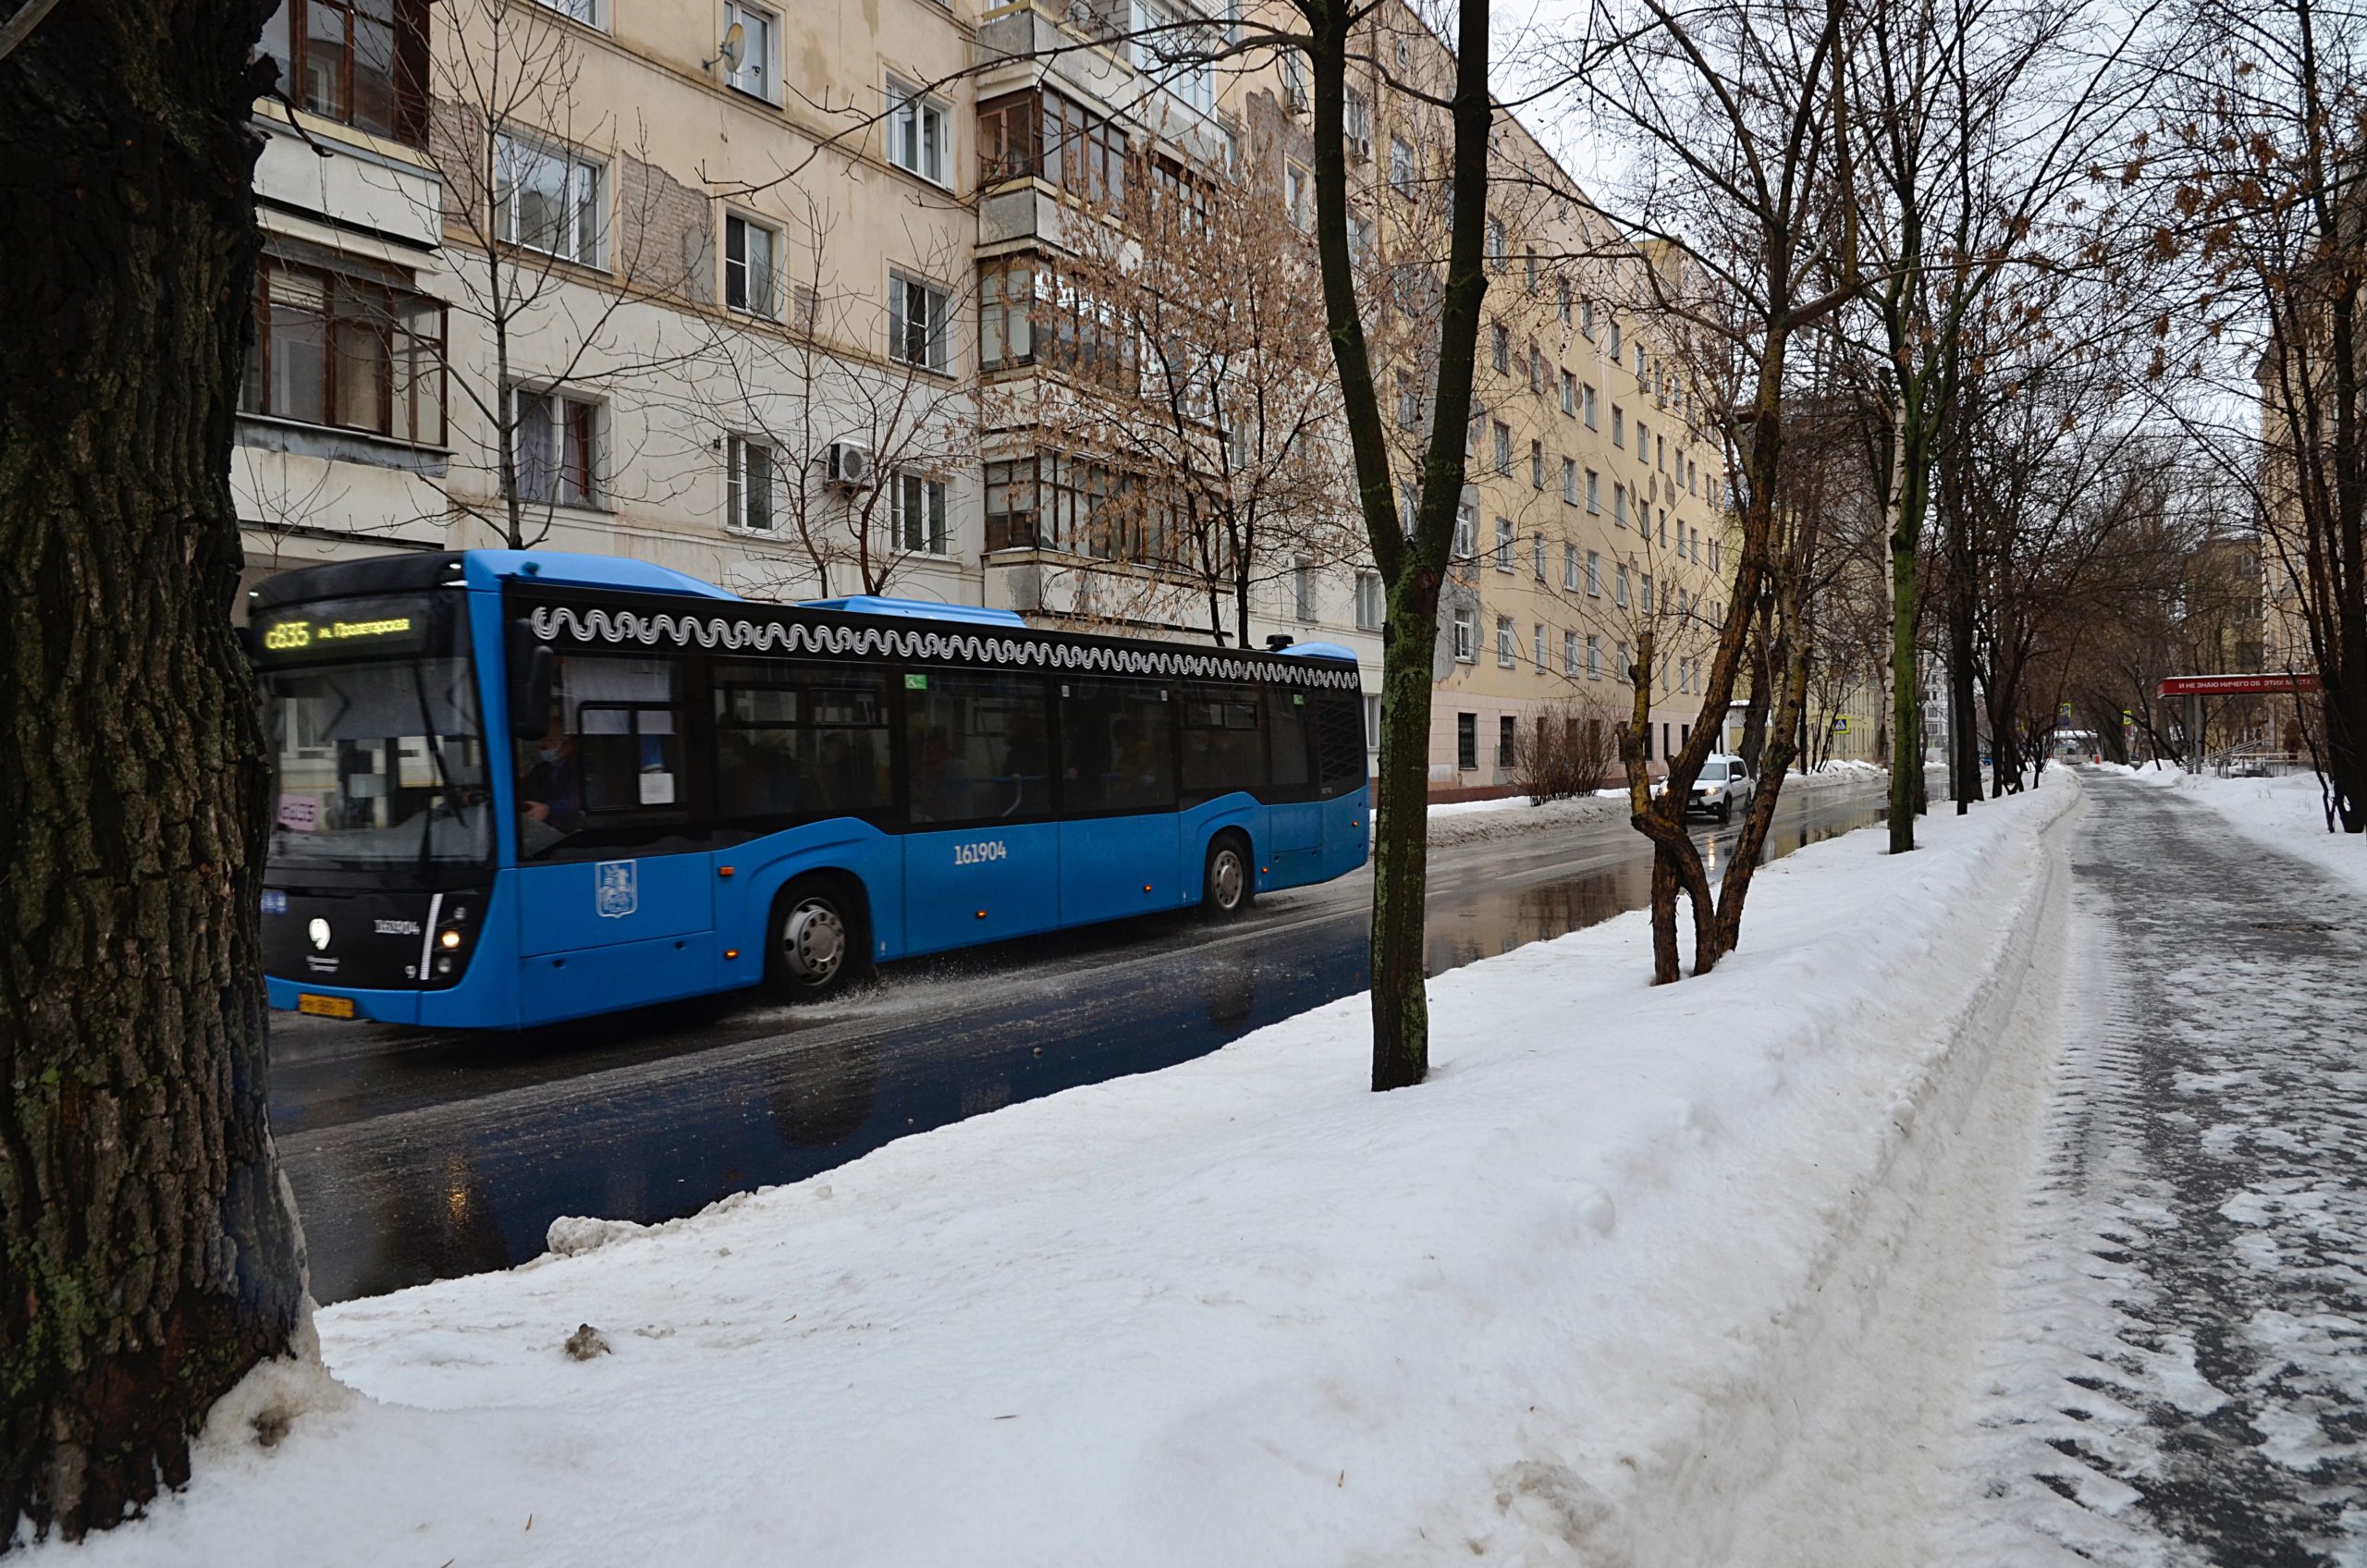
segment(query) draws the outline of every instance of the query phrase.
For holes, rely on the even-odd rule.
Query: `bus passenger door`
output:
[[[1060,841],[1053,803],[1049,690],[1043,676],[959,669],[909,670],[902,676],[909,831],[904,841],[905,951],[915,953],[939,950],[1049,929],[1060,923]]]
[[[1323,810],[1317,797],[1306,692],[1269,688],[1264,693],[1270,753],[1269,789],[1265,840],[1258,849],[1262,886],[1287,887],[1316,879],[1319,874]]]
[[[1174,908],[1186,899],[1179,880],[1180,829],[1176,782],[1176,693],[1171,683],[1152,680],[1070,678],[1058,683],[1061,748],[1061,924],[1075,925]]]

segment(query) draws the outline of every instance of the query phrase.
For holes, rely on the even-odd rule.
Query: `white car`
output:
[[[1713,815],[1722,825],[1730,821],[1736,807],[1748,804],[1755,790],[1755,782],[1747,765],[1737,755],[1713,754],[1704,761],[1686,802],[1687,813],[1699,812]],[[1652,785],[1652,795],[1657,798],[1665,792],[1665,779]]]

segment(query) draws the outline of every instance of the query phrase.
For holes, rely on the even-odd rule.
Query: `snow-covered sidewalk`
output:
[[[2066,823],[2078,789],[2038,792],[1921,825],[1923,851],[1892,859],[1876,831],[1814,845],[1760,873],[1741,951],[1708,978],[1651,989],[1640,914],[1446,974],[1431,984],[1435,1078],[1417,1091],[1367,1094],[1365,999],[1320,1008],[1177,1068],[1064,1093],[902,1141],[811,1182],[742,1196],[657,1230],[576,1225],[574,1255],[328,1309],[319,1319],[326,1362],[357,1399],[260,1378],[249,1393],[310,1401],[276,1448],[258,1448],[234,1415],[209,1431],[190,1489],[81,1550],[37,1549],[34,1564],[1320,1564],[1496,1560],[1539,1563],[1896,1563],[1916,1560],[1926,1454],[1911,1439],[1961,1371],[1921,1342],[1965,1292],[1895,1300],[1901,1258],[1981,1259],[1993,1179],[1981,1120],[2036,1080],[2059,980]]]
[[[2234,829],[2253,841],[2302,858],[2367,893],[2367,836],[2327,832],[2320,783],[2309,771],[2277,778],[2220,778],[2154,766],[2128,768],[2107,764],[2104,770],[2176,792],[2219,813]]]
[[[1602,790],[1589,795],[1535,803],[1522,796],[1429,805],[1427,815],[1428,842],[1436,847],[1504,839],[1535,831],[1626,819],[1628,799],[1624,790]],[[1789,774],[1783,784],[1783,799],[1797,799],[1880,783],[1887,778],[1887,770],[1863,763],[1837,762],[1814,774]]]

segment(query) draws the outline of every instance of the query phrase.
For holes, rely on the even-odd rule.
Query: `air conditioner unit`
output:
[[[840,441],[829,443],[826,454],[826,477],[828,483],[852,488],[869,488],[875,482],[873,455],[865,446],[850,441]]]

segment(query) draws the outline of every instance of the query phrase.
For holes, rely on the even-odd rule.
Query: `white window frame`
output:
[[[1511,617],[1499,615],[1496,619],[1496,655],[1499,668],[1510,668],[1515,666],[1517,656],[1518,642],[1515,622]]]
[[[889,271],[889,358],[898,363],[942,374],[950,373],[951,294],[942,286],[918,275],[892,267]],[[931,300],[931,320],[925,324],[924,358],[914,360],[906,353],[911,301],[916,292]]]
[[[606,0],[539,0],[546,8],[598,31],[607,31]]]
[[[892,548],[908,555],[946,556],[950,552],[948,486],[944,480],[917,470],[896,469],[889,475],[889,521]],[[917,533],[918,544],[912,543]]]
[[[1533,666],[1537,673],[1543,674],[1547,671],[1545,628],[1544,623],[1533,623],[1532,644]]]
[[[1453,560],[1467,562],[1476,558],[1476,513],[1467,506],[1458,509],[1454,527],[1452,557]]]
[[[1585,479],[1585,508],[1589,515],[1601,515],[1600,476],[1597,471],[1587,470]]]
[[[1390,184],[1399,196],[1409,201],[1417,200],[1418,177],[1412,146],[1402,138],[1392,135],[1390,140]]]
[[[1382,581],[1379,573],[1370,571],[1357,571],[1355,577],[1355,624],[1357,630],[1378,631],[1381,629],[1385,612],[1385,598],[1382,589]]]
[[[1296,619],[1302,623],[1312,623],[1318,619],[1313,566],[1305,560],[1293,564],[1291,582],[1294,612]]]
[[[1560,367],[1560,383],[1562,410],[1565,416],[1575,416],[1577,411],[1577,385],[1575,374],[1566,367]]]
[[[946,103],[890,73],[885,82],[887,158],[891,165],[941,188],[947,188],[952,125],[951,110]]]
[[[1590,384],[1582,384],[1582,422],[1588,430],[1599,430],[1599,401],[1596,388]]]
[[[1499,516],[1495,522],[1494,565],[1498,571],[1508,573],[1514,570],[1513,556],[1516,542],[1516,532],[1510,519]]]
[[[1453,610],[1453,632],[1454,657],[1460,663],[1476,663],[1476,625],[1475,613],[1472,606],[1458,605]]]
[[[779,266],[781,234],[775,227],[736,212],[725,212],[724,261],[724,296],[727,309],[767,320],[778,320],[780,312]],[[763,235],[767,253],[767,268],[760,280],[751,270],[747,255],[747,237],[752,234]],[[731,256],[733,227],[737,225],[742,238],[742,257],[736,263]],[[734,265],[741,270],[742,302],[731,301]],[[761,281],[762,299],[754,286]]]
[[[1579,673],[1579,634],[1575,631],[1564,631],[1564,673],[1566,678],[1576,678]]]
[[[494,197],[496,239],[500,242],[589,266],[600,266],[607,226],[607,169],[606,163],[557,144],[503,132],[497,136],[495,163],[497,182]],[[521,235],[517,214],[518,195],[522,182],[515,178],[519,169],[528,159],[562,164],[562,205],[567,215],[567,232],[558,247],[544,245]],[[583,214],[593,212],[594,232],[583,233]]]
[[[608,435],[607,405],[598,399],[578,396],[564,390],[513,385],[509,391],[518,494],[526,504],[593,510],[603,509],[605,495],[605,459]],[[530,470],[525,445],[526,425],[523,406],[527,401],[544,402],[551,438],[558,449],[549,455],[546,471],[553,481],[550,495],[528,493]],[[564,448],[568,425],[566,410],[570,406],[589,409],[591,438],[583,486],[571,496],[559,481],[564,472]]]
[[[1579,550],[1575,544],[1565,542],[1564,553],[1564,579],[1563,585],[1565,591],[1576,591],[1579,586]]]
[[[1563,497],[1564,504],[1574,506],[1577,505],[1579,500],[1577,468],[1575,459],[1565,457],[1562,459]]]
[[[1600,597],[1600,557],[1599,552],[1590,550],[1586,553],[1585,588],[1588,597]]]
[[[724,27],[726,33],[733,24],[742,26],[744,39],[752,34],[759,37],[759,46],[743,54],[742,63],[726,75],[724,82],[733,90],[776,106],[781,103],[780,70],[783,17],[772,6],[754,4],[752,0],[725,0]]]
[[[1600,634],[1588,634],[1587,638],[1587,654],[1586,673],[1589,680],[1600,680],[1601,675],[1601,642]]]
[[[1547,580],[1547,542],[1544,534],[1540,532],[1533,535],[1532,556],[1533,559],[1533,579],[1541,583]]]
[[[1628,609],[1630,602],[1630,569],[1623,563],[1614,568],[1614,604],[1621,609]]]
[[[771,442],[761,437],[733,434],[727,436],[726,489],[726,527],[731,532],[770,536],[779,532],[779,516],[775,502],[778,495],[779,470],[777,450]],[[746,480],[747,456],[751,449],[765,454],[766,520],[760,524],[749,521],[749,496]]]

